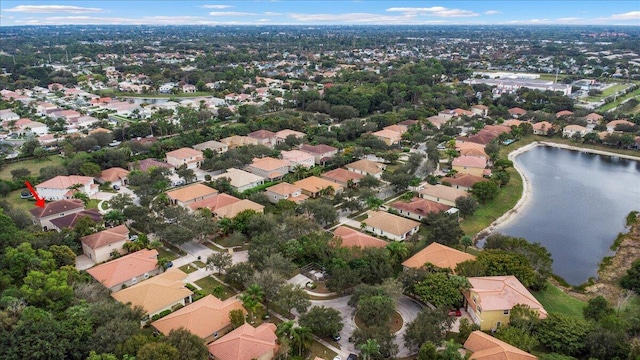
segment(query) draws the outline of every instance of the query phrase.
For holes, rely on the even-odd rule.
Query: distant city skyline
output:
[[[186,25],[635,25],[640,26],[640,2],[636,0],[624,1],[565,1],[561,0],[525,1],[374,1],[361,0],[327,1],[286,0],[204,1],[162,1],[142,0],[120,1],[116,0],[94,1],[27,1],[3,0],[0,4],[0,26],[31,25]]]

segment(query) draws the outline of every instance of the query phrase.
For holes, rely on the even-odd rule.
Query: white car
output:
[[[335,360],[342,360],[341,356],[336,356],[332,359]]]

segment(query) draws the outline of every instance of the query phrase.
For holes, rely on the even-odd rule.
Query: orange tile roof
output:
[[[193,157],[197,159],[204,159],[203,154],[201,151],[189,148],[184,147],[179,149],[172,151],[166,153],[166,157],[172,157],[178,159],[187,159],[191,157]]]
[[[184,202],[200,197],[206,196],[210,196],[218,193],[218,191],[206,185],[200,183],[196,183],[176,190],[170,191],[166,193],[169,198],[173,200]]]
[[[275,335],[276,325],[272,323],[264,323],[255,328],[248,324],[243,325],[210,344],[207,347],[211,355],[218,360],[249,360],[261,358],[267,353],[274,354],[278,346],[276,345],[277,336]]]
[[[526,114],[526,110],[523,109],[518,107],[515,107],[510,109],[507,111],[511,114],[523,115]]]
[[[569,116],[574,114],[574,113],[568,110],[563,110],[556,113],[556,117]]]
[[[141,306],[147,314],[153,314],[186,298],[193,294],[191,290],[187,289],[184,282],[187,274],[178,269],[171,269],[166,272],[120,291],[112,293],[112,297],[124,304],[129,303],[133,306]]]
[[[275,137],[276,133],[267,130],[261,129],[248,134],[247,136],[252,138],[259,139],[269,139]]]
[[[296,137],[297,138],[301,138],[305,136],[305,134],[301,132],[289,129],[285,129],[279,131],[275,133],[275,136],[280,139],[285,139],[289,136],[292,135]]]
[[[419,222],[381,211],[368,211],[368,218],[362,221],[367,225],[372,227],[394,235],[401,235],[406,233],[419,226]]]
[[[276,159],[271,157],[265,157],[263,158],[254,158],[252,164],[249,166],[265,171],[272,171],[277,170],[284,167],[288,167],[290,163],[285,160]],[[282,174],[278,174],[279,177]]]
[[[356,247],[365,248],[369,247],[382,248],[386,246],[388,242],[363,233],[345,226],[338,226],[333,232],[335,236],[341,238],[341,247]]]
[[[236,297],[222,301],[212,295],[208,295],[203,298],[160,319],[150,324],[165,335],[168,335],[170,331],[181,327],[204,339],[212,335],[216,332],[230,325],[229,313],[233,310],[241,310],[244,314],[246,312],[241,303]]]
[[[120,225],[113,228],[108,229],[89,235],[80,238],[81,242],[89,247],[89,248],[94,249],[98,248],[117,242],[128,239],[129,233],[129,229],[124,225]]]
[[[482,307],[483,311],[511,309],[514,305],[521,304],[527,305],[534,310],[538,310],[541,318],[546,318],[547,313],[540,302],[525,288],[515,276],[490,276],[486,277],[469,277],[468,279],[471,285],[471,290],[479,295],[478,305]]]
[[[464,348],[474,353],[468,359],[487,360],[532,360],[537,359],[537,357],[507,343],[493,337],[481,331],[478,330],[471,333],[464,344]]]
[[[422,195],[435,197],[450,201],[454,201],[459,197],[463,196],[465,197],[472,195],[468,192],[463,190],[457,189],[451,187],[438,184],[439,185],[434,185],[426,184],[423,189],[418,192]]]
[[[241,200],[222,207],[219,207],[213,212],[219,217],[233,218],[241,212],[247,210],[252,210],[261,213],[264,211],[264,206],[260,204],[254,202],[247,199]]]
[[[422,268],[426,263],[430,263],[440,268],[446,268],[454,270],[458,263],[469,260],[475,260],[476,256],[443,245],[438,243],[434,242],[403,262],[402,265],[409,268]]]
[[[369,174],[378,174],[383,172],[385,165],[370,160],[363,159],[356,161],[344,166],[348,169],[352,168],[353,169],[362,171]]]
[[[585,115],[585,119],[590,120],[594,120],[598,121],[602,119],[603,117],[602,115],[595,113],[591,113],[586,116]]]
[[[298,187],[288,183],[284,182],[277,184],[267,188],[264,190],[268,191],[281,195],[290,195],[296,192],[300,192],[302,189]]]
[[[119,167],[111,167],[113,168],[106,169],[101,172],[100,178],[106,181],[112,182],[126,178],[129,174],[129,171]]]
[[[311,176],[304,179],[294,182],[293,186],[294,185],[304,190],[309,192],[314,193],[318,192],[331,186],[336,192],[343,190],[343,186],[327,180],[315,176]]]
[[[85,185],[88,183],[93,182],[93,178],[85,176],[72,175],[70,176],[57,176],[53,178],[36,185],[36,188],[62,189],[66,189],[77,184]]]
[[[484,169],[487,164],[487,157],[472,156],[468,155],[463,155],[452,160],[452,166],[459,166]]]
[[[348,183],[349,180],[356,182],[363,178],[365,175],[349,171],[343,168],[338,168],[321,174],[321,177],[326,179],[331,180],[342,183]]]
[[[541,121],[543,122],[538,122],[532,125],[533,129],[537,130],[550,129],[551,129],[553,125],[550,123],[546,121]]]
[[[514,119],[510,119],[503,122],[502,125],[505,126],[511,127],[512,126],[516,126],[516,127],[525,122],[520,120]]]
[[[446,211],[450,209],[451,207],[443,204],[421,198],[412,198],[410,202],[398,201],[391,204],[390,207],[397,209],[403,210],[412,213],[420,215],[426,215],[432,213],[437,213]]]
[[[453,178],[449,177],[445,177],[440,180],[443,182],[448,182],[452,185],[462,186],[468,188],[472,187],[477,182],[489,181],[489,179],[469,174],[457,173]]]
[[[144,249],[139,251],[132,253],[96,266],[86,270],[91,276],[108,288],[127,281],[133,278],[155,270],[157,267],[157,262],[158,250],[152,250]]]
[[[196,210],[199,208],[207,208],[213,212],[217,209],[231,204],[241,200],[229,194],[221,193],[217,194],[217,195],[189,204],[189,206],[192,210]]]

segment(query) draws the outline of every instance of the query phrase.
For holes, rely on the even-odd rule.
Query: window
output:
[[[136,284],[137,282],[137,277],[136,279],[135,277],[131,279],[132,284]]]
[[[505,315],[509,315],[509,310],[504,310],[503,313]]]
[[[149,273],[145,273],[144,276],[145,279],[148,279],[149,277]]]
[[[214,338],[217,338],[219,335],[217,331],[213,334]]]

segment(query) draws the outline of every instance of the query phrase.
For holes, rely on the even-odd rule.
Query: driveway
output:
[[[348,303],[350,296],[343,297],[327,300],[311,300],[312,306],[322,306],[334,308],[341,313],[344,325],[339,343],[341,348],[341,355],[344,359],[350,353],[359,353],[354,344],[349,342],[348,339],[356,328],[354,317],[355,316],[354,309]],[[407,325],[415,319],[422,309],[420,304],[406,296],[402,296],[396,300],[396,311],[403,317],[403,326],[396,334],[396,341],[399,351],[396,357],[401,358],[410,356],[414,352],[404,346],[404,335],[407,329]]]
[[[178,267],[198,260],[199,256],[201,261],[205,263],[208,257],[215,252],[209,248],[195,241],[191,241],[178,246],[188,254],[173,261],[174,265]],[[232,255],[232,264],[236,265],[235,264],[248,261],[248,251],[234,251]]]

